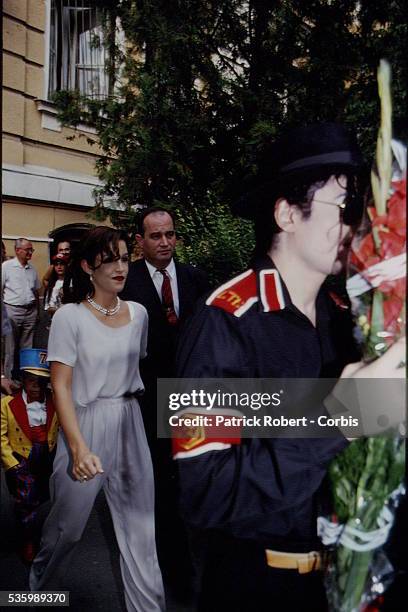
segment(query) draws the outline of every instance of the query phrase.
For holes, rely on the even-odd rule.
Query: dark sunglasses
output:
[[[364,206],[363,203],[363,199],[356,196],[351,196],[346,198],[343,202],[331,202],[314,198],[313,202],[316,202],[328,205],[335,206],[339,209],[340,219],[345,225],[352,226],[358,226],[362,220]]]

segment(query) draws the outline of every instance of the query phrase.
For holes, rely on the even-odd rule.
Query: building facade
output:
[[[2,235],[9,256],[14,254],[14,238],[27,237],[32,241],[35,249],[33,263],[40,274],[45,270],[58,240],[65,239],[78,240],[83,230],[93,222],[89,214],[94,204],[92,192],[99,183],[95,171],[95,162],[99,153],[96,136],[88,126],[71,129],[60,126],[52,99],[53,91],[70,88],[97,95],[106,95],[108,86],[103,65],[104,53],[95,43],[95,38],[101,33],[98,10],[93,0],[3,0],[3,190]]]

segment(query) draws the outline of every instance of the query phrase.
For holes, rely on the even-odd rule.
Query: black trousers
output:
[[[179,514],[178,509],[177,477],[176,464],[172,457],[171,439],[157,439],[157,396],[155,388],[151,384],[146,386],[146,391],[140,400],[140,405],[147,439],[151,453],[154,473],[155,495],[155,515],[157,552],[164,582],[166,586],[179,601],[189,601],[192,595],[192,589],[193,573],[186,527]]]
[[[198,612],[327,612],[328,608],[322,572],[318,571],[302,574],[295,570],[278,569],[269,567],[266,563],[265,550],[259,544],[249,541],[215,537],[210,540],[201,588],[198,608]]]

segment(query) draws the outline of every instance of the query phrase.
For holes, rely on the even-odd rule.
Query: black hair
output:
[[[104,226],[97,226],[88,231],[84,236],[71,261],[64,279],[63,296],[63,303],[80,303],[88,296],[94,296],[94,287],[90,280],[89,274],[85,273],[80,264],[84,259],[93,270],[94,270],[104,263],[112,262],[119,257],[119,241],[123,241],[128,245],[128,236],[124,231]],[[95,263],[99,255],[102,261],[96,267]]]
[[[24,370],[21,370],[20,372],[22,380],[24,381],[24,377],[25,378],[29,376],[34,376],[40,384],[42,387],[47,388],[50,378],[47,376],[43,376],[39,374],[36,374],[32,372]]]
[[[138,233],[143,236],[145,230],[144,225],[144,221],[147,216],[151,214],[160,213],[167,213],[171,218],[175,229],[176,223],[176,218],[174,212],[171,210],[163,207],[157,206],[152,206],[142,210],[138,219]]]
[[[263,183],[257,191],[258,204],[256,208],[255,219],[255,233],[256,245],[253,257],[264,256],[276,240],[277,235],[282,231],[275,219],[275,206],[278,200],[282,198],[286,199],[289,204],[294,206],[301,211],[303,219],[310,218],[312,202],[315,192],[326,184],[333,175],[337,180],[342,176],[347,177],[347,200],[353,201],[353,205],[360,210],[362,216],[363,204],[363,186],[365,179],[364,173],[359,173],[347,166],[330,167],[326,166],[313,169],[307,169],[302,172],[298,171],[275,177],[269,182]]]
[[[50,276],[48,285],[44,296],[45,300],[46,301],[50,299],[52,294],[53,289],[59,277],[56,272],[55,269],[55,265],[58,263],[63,263],[64,266],[65,264],[65,272],[66,274],[68,262],[61,262],[61,260],[56,260],[58,261],[52,262],[52,264],[53,268]],[[65,278],[65,273],[64,276]]]

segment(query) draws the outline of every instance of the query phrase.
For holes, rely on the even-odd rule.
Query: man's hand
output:
[[[341,378],[373,378],[377,379],[390,378],[405,378],[406,374],[405,364],[406,354],[406,343],[405,338],[400,338],[394,345],[389,348],[385,354],[367,365],[362,362],[349,364],[342,370]]]
[[[337,416],[342,413],[339,408],[344,407],[343,413],[347,416],[357,416],[359,421],[359,427],[356,435],[372,436],[395,430],[401,426],[405,419],[405,386],[403,380],[406,376],[405,359],[406,342],[404,337],[389,348],[385,354],[367,365],[362,362],[350,364],[345,367],[339,380],[325,402],[326,407],[332,416]],[[348,428],[342,432],[350,440],[354,438],[350,436],[352,430]],[[335,403],[331,402],[334,397]],[[346,379],[351,379],[348,383]]]

